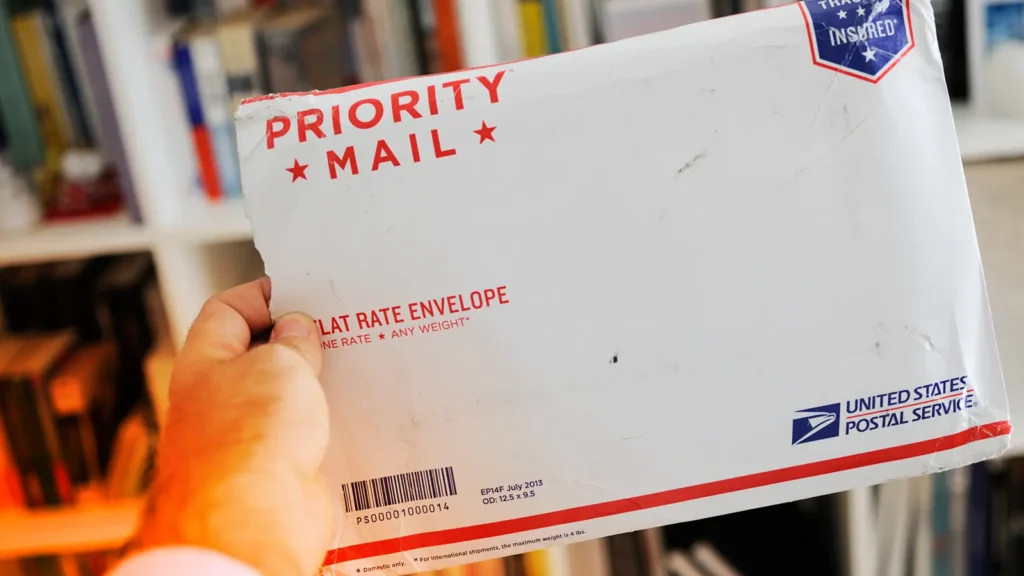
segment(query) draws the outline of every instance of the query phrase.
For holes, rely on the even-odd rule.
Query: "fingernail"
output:
[[[312,321],[304,315],[295,313],[290,313],[283,316],[276,322],[271,335],[271,341],[288,338],[304,338],[309,337],[312,332]]]

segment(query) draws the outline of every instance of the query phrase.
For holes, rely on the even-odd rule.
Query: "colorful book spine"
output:
[[[189,47],[204,120],[212,139],[214,155],[222,191],[226,197],[241,197],[240,173],[232,117],[233,106],[230,102],[226,74],[223,67],[216,37],[211,33],[201,33],[193,36],[189,41]]]
[[[543,5],[540,0],[520,0],[519,6],[520,10],[520,19],[523,44],[526,57],[537,57],[547,54],[548,50],[545,27],[545,19]]]
[[[106,82],[106,78],[96,78],[87,71],[83,62],[81,42],[78,36],[79,21],[89,16],[89,9],[86,0],[46,0],[54,4],[55,19],[64,41],[71,81],[76,88],[78,99],[77,103],[82,119],[85,142],[106,152],[107,144],[102,133],[91,86],[95,82]]]
[[[417,74],[426,74],[430,72],[430,59],[427,47],[427,36],[425,28],[423,24],[424,20],[424,6],[420,0],[406,0],[410,19],[410,27],[412,35],[415,57]]]
[[[217,37],[222,66],[227,80],[229,110],[229,114],[233,114],[238,105],[242,100],[264,94],[264,83],[261,77],[257,40],[257,34],[260,12],[251,12],[220,23],[217,28]]]
[[[73,69],[70,45],[71,33],[66,28],[57,5],[58,0],[44,0],[46,15],[44,23],[50,41],[51,55],[58,84],[61,89],[66,112],[68,116],[73,142],[80,145],[92,144],[93,140],[90,128],[86,120],[86,114],[82,99],[82,91]],[[66,0],[60,4],[67,4]]]
[[[436,48],[438,52],[438,59],[442,72],[454,71],[462,68],[462,63],[458,21],[456,11],[455,0],[434,0],[433,8],[434,8]]]
[[[523,555],[525,570],[525,576],[565,576],[573,573],[570,556],[567,546],[558,546],[550,548],[528,552]]]
[[[199,93],[188,45],[183,42],[177,42],[174,47],[174,59],[177,68],[183,96],[187,107],[201,183],[208,198],[212,200],[218,200],[223,197],[223,192],[220,184],[212,139],[204,121],[203,110],[199,97]]]
[[[120,191],[127,210],[133,221],[141,223],[141,211],[135,193],[130,167],[120,134],[117,117],[94,25],[90,16],[86,13],[75,23],[79,54],[83,70],[91,81],[90,90],[97,121],[97,128],[105,145],[106,157],[114,166]]]
[[[543,0],[544,24],[545,35],[549,53],[557,53],[562,51],[561,28],[561,18],[559,14],[558,3],[556,0]]]
[[[11,26],[6,0],[0,0],[0,122],[6,131],[8,145],[14,166],[17,170],[28,173],[45,163],[45,153],[42,139],[36,119],[27,83],[19,59]]]
[[[66,145],[73,143],[77,137],[74,115],[72,111],[71,97],[63,75],[61,58],[58,48],[58,36],[54,29],[54,25],[49,14],[43,9],[38,9],[25,15],[32,23],[37,40],[35,47],[44,67],[46,80],[51,92],[48,97],[56,112]]]
[[[517,555],[504,558],[504,567],[506,576],[526,576],[525,560],[523,555]]]
[[[45,150],[46,164],[54,173],[58,169],[61,155],[70,142],[71,136],[68,118],[61,102],[61,94],[56,82],[49,53],[48,42],[43,21],[44,15],[40,9],[18,15],[11,19],[11,27],[22,67],[35,110],[35,117],[38,122]]]
[[[520,12],[518,6],[518,0],[496,0],[494,28],[497,32],[502,61],[511,61],[521,59],[524,55],[524,49],[522,41],[522,26],[520,22]]]
[[[605,539],[594,539],[568,545],[573,574],[586,574],[590,576],[612,576],[611,564]]]
[[[29,378],[11,376],[0,382],[0,406],[8,438],[12,439],[13,452],[20,473],[27,504],[33,507],[60,505],[71,500],[72,494],[70,480],[60,459],[53,457],[57,449],[57,442],[46,398]]]
[[[565,33],[565,49],[572,50],[589,46],[594,43],[594,23],[593,4],[588,0],[559,0],[560,8],[560,14],[563,20]]]

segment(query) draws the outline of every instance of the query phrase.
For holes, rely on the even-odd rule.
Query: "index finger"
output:
[[[248,351],[254,333],[262,332],[270,328],[272,323],[269,307],[271,288],[269,278],[265,278],[240,285],[213,296],[202,307],[188,335],[181,354],[182,359],[189,361],[217,362],[229,360]]]

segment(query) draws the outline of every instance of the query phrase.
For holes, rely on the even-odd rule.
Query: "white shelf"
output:
[[[232,200],[214,204],[196,202],[185,208],[179,221],[174,225],[154,230],[133,222],[124,214],[108,217],[92,218],[85,220],[42,224],[36,229],[23,233],[0,235],[0,267],[93,257],[150,250],[156,241],[175,242],[200,245],[252,240],[252,231],[241,200]]]
[[[63,508],[26,510],[8,510],[0,513],[0,560],[37,556],[56,555],[115,550],[123,546],[135,533],[144,503],[143,499],[127,499]]]
[[[956,106],[953,110],[961,156],[964,163],[971,163],[1024,157],[1024,120],[1005,119],[980,115],[963,106]]]
[[[55,223],[45,223],[30,232],[0,236],[0,267],[20,264],[81,258],[107,254],[116,254],[147,250],[150,245],[150,236],[144,226],[133,223],[125,214],[111,217],[92,218],[85,220]]]
[[[158,234],[159,238],[198,244],[204,244],[252,240],[252,230],[241,199],[233,199],[223,200],[217,203],[210,203],[200,198],[185,203],[178,221],[172,225],[159,229]]]

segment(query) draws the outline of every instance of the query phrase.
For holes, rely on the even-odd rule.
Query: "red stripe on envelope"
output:
[[[629,498],[588,505],[513,519],[438,531],[407,535],[402,537],[348,546],[329,551],[325,560],[326,565],[419,549],[459,543],[529,531],[644,510],[678,503],[850,470],[927,455],[953,449],[978,441],[1010,434],[1011,426],[1008,421],[1000,421],[970,428],[947,436],[835,458],[720,480]]]

